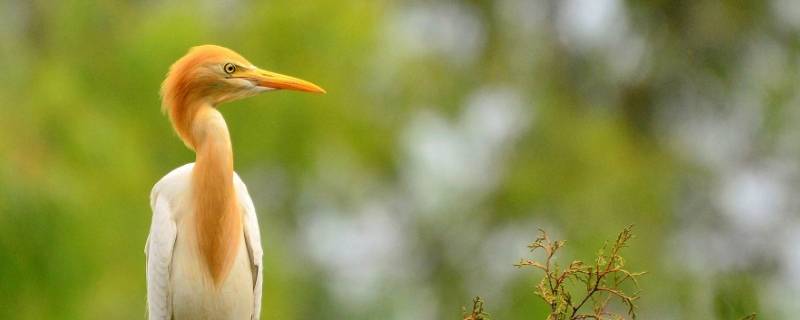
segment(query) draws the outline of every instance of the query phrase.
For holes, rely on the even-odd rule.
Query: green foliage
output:
[[[575,260],[563,268],[553,259],[557,252],[567,244],[565,240],[551,240],[545,231],[541,230],[538,238],[528,246],[531,252],[544,251],[545,260],[541,262],[531,259],[523,259],[515,266],[520,267],[532,267],[543,272],[544,276],[538,284],[535,293],[551,308],[547,320],[612,319],[622,319],[623,315],[614,312],[609,305],[613,300],[619,301],[626,307],[628,316],[635,319],[637,306],[635,302],[638,298],[638,278],[646,272],[631,272],[625,268],[625,260],[621,255],[621,251],[632,237],[631,225],[618,234],[617,238],[610,247],[605,243],[591,263]],[[623,288],[626,283],[632,283],[636,291],[629,293]],[[570,282],[580,283],[579,288],[570,288]]]
[[[193,45],[212,43],[233,48],[261,67],[311,80],[329,91],[323,96],[276,92],[221,107],[233,137],[236,170],[248,186],[259,213],[265,250],[264,317],[279,319],[440,319],[457,312],[478,281],[494,290],[482,292],[494,319],[526,319],[550,309],[515,276],[499,277],[491,262],[517,260],[507,238],[521,237],[530,225],[544,223],[557,227],[569,242],[569,253],[581,257],[592,255],[603,234],[615,232],[622,221],[638,225],[636,244],[624,256],[650,272],[644,284],[647,300],[637,311],[641,318],[733,319],[753,310],[763,319],[786,319],[776,296],[762,297],[765,283],[778,283],[776,260],[753,265],[744,252],[729,251],[746,269],[710,276],[706,272],[731,266],[697,265],[674,240],[684,230],[725,229],[730,225],[714,190],[729,173],[758,171],[763,160],[784,169],[794,167],[797,157],[798,18],[786,23],[785,1],[533,1],[529,0],[375,1],[165,1],[9,0],[0,2],[0,319],[143,319],[145,299],[143,246],[150,221],[148,193],[155,182],[172,169],[195,159],[176,137],[160,109],[158,90],[169,65]],[[326,260],[312,260],[304,237],[318,210],[330,225],[343,226],[351,216],[387,211],[400,222],[380,230],[395,234],[397,258],[371,276],[379,277],[378,285],[332,280],[333,269],[360,275],[363,262],[342,265]],[[480,134],[501,132],[495,117],[465,117],[477,100],[504,90],[517,94],[522,113],[515,116],[526,128],[488,157],[478,156],[468,147],[486,142]],[[619,28],[599,30],[588,44],[569,36],[578,3],[610,3],[614,6],[589,13],[618,12],[611,23]],[[433,182],[442,170],[411,174],[419,161],[442,160],[459,175]],[[337,229],[325,234],[323,242],[339,244],[337,256],[351,257],[350,234]],[[427,200],[443,193],[458,206],[426,211],[410,194]],[[438,136],[410,144],[420,123],[433,126]],[[706,141],[701,154],[721,167],[708,167],[695,159],[696,147],[686,141]],[[370,290],[369,302],[352,301],[347,287]],[[493,170],[461,170],[464,163],[493,163]],[[797,184],[797,177],[779,170],[779,185]],[[465,181],[482,181],[466,195],[458,193]],[[758,230],[743,239],[790,234]],[[683,127],[696,121],[720,134]],[[469,43],[477,44],[465,59],[456,59]],[[771,257],[783,246],[769,246],[760,253]],[[692,247],[718,249],[692,237]],[[436,150],[420,157],[409,150]],[[415,310],[426,310],[422,317],[407,316]],[[583,289],[574,280],[565,289]],[[368,223],[347,230],[370,230]]]

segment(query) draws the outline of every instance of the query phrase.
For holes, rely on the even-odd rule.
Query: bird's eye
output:
[[[236,71],[236,67],[234,64],[230,63],[226,63],[223,68],[224,68],[224,70],[227,74],[231,74]]]

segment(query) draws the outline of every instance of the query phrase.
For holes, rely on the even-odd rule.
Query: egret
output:
[[[179,138],[196,154],[195,162],[184,165],[170,172],[154,185],[150,196],[152,221],[145,248],[147,263],[147,299],[149,319],[183,320],[188,319],[259,319],[262,287],[262,252],[258,223],[253,203],[243,182],[233,170],[232,146],[226,123],[217,108],[220,104],[272,90],[283,89],[322,93],[326,91],[313,83],[292,77],[260,69],[232,50],[215,45],[204,45],[193,48],[171,66],[161,88],[162,106]]]

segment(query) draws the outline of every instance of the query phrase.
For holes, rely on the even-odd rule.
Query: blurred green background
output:
[[[170,64],[195,45],[209,43],[230,47],[265,69],[297,76],[322,85],[329,94],[270,93],[221,107],[231,129],[237,170],[248,185],[260,216],[266,263],[263,319],[458,319],[475,294],[484,297],[493,319],[543,319],[547,309],[532,292],[539,274],[514,268],[539,227],[568,242],[561,260],[586,259],[627,224],[635,224],[637,236],[625,255],[632,270],[647,270],[640,303],[642,319],[737,319],[753,311],[762,319],[789,319],[800,312],[800,200],[794,196],[800,190],[800,98],[797,86],[800,67],[800,2],[789,0],[707,0],[283,1],[0,1],[0,319],[143,319],[145,314],[144,245],[150,221],[149,190],[169,170],[194,160],[160,112],[159,86]]]

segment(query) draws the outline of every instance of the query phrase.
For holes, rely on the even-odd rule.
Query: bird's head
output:
[[[169,109],[183,103],[199,101],[215,105],[255,95],[269,90],[284,89],[320,93],[325,93],[324,89],[310,82],[292,77],[260,69],[234,51],[223,47],[212,45],[204,45],[191,48],[189,52],[172,65],[166,78],[161,87],[161,93],[164,100],[164,108]]]
[[[202,45],[190,49],[188,53],[175,62],[170,68],[166,78],[161,86],[162,108],[169,116],[182,138],[187,141],[187,130],[192,120],[192,114],[196,109],[198,105],[205,105],[216,106],[220,104],[252,96],[266,91],[283,89],[319,93],[325,93],[324,89],[308,81],[260,69],[239,54],[229,49],[213,45]]]

